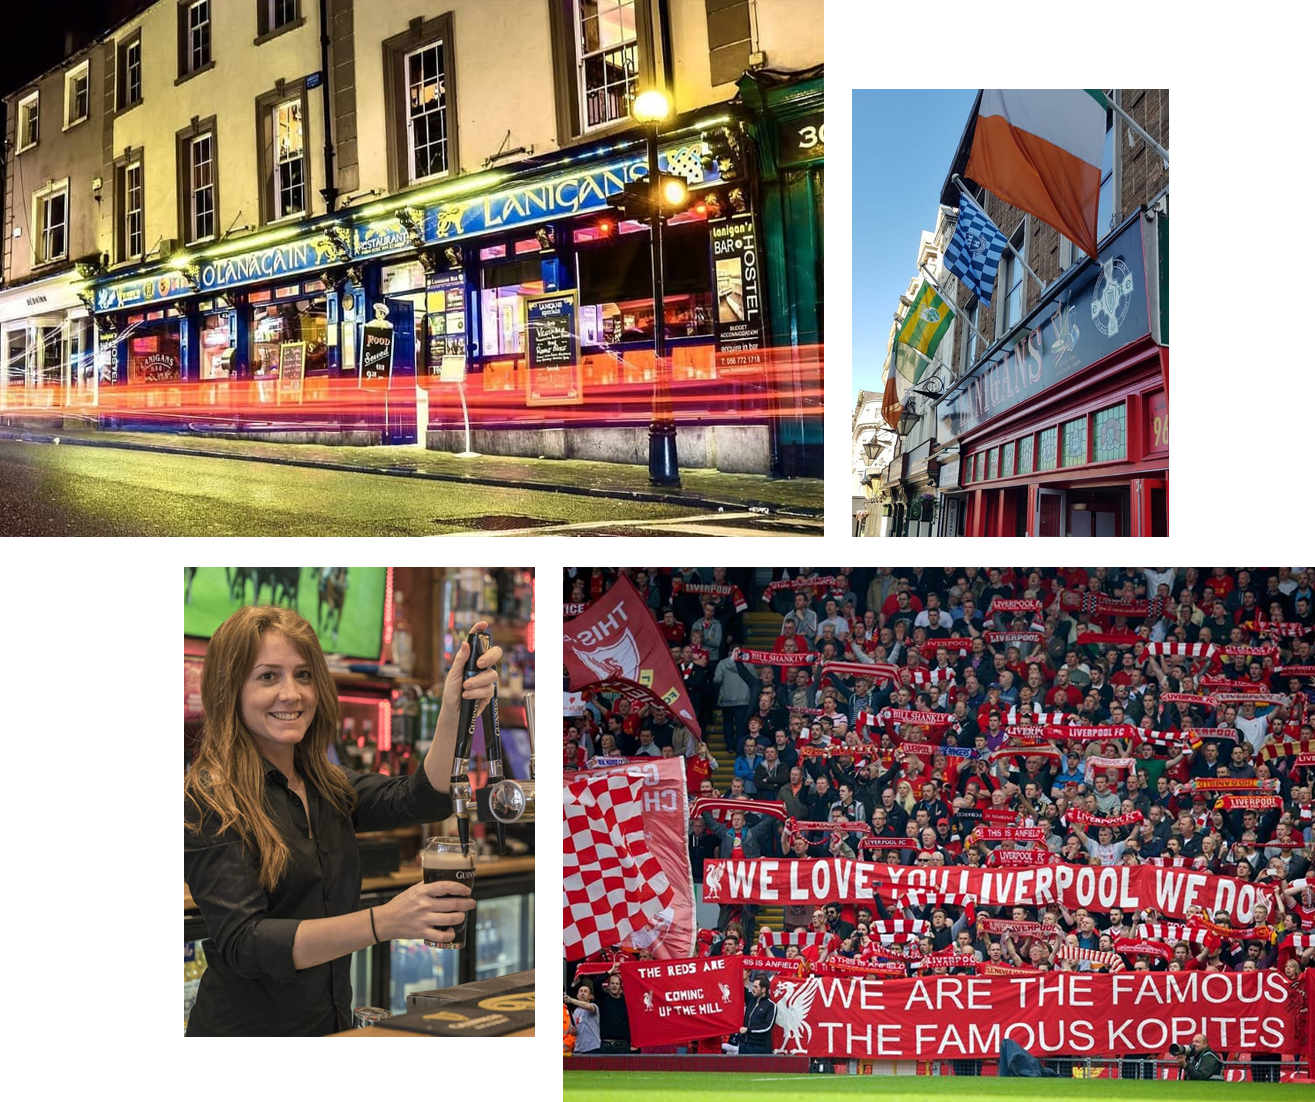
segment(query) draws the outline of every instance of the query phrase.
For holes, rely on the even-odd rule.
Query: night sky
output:
[[[3,24],[4,42],[0,58],[0,95],[6,95],[57,64],[66,56],[66,36],[72,35],[72,54],[93,40],[98,34],[138,11],[150,6],[151,0],[8,0],[4,4]]]

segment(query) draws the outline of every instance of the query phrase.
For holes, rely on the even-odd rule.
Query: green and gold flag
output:
[[[937,347],[947,331],[954,313],[928,281],[924,281],[896,336],[896,341],[908,346],[929,360],[933,358]]]

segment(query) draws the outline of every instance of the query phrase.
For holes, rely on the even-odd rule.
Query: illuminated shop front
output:
[[[648,225],[620,217],[608,200],[648,173],[643,142],[614,140],[606,146],[548,155],[438,184],[290,228],[183,256],[148,271],[96,280],[89,291],[115,353],[109,417],[119,425],[133,423],[132,410],[174,408],[191,431],[313,435],[325,441],[419,443],[441,450],[463,450],[467,410],[477,452],[643,462],[653,399],[655,324]],[[806,389],[820,433],[820,350],[805,368],[796,349],[773,349],[751,164],[743,161],[744,133],[731,114],[674,124],[662,142],[660,165],[688,180],[691,202],[669,221],[664,237],[664,323],[682,464],[764,473],[780,469],[778,434],[787,419],[798,428]],[[165,374],[165,360],[144,361],[151,354],[177,358],[177,373]],[[169,392],[134,398],[163,385]]]

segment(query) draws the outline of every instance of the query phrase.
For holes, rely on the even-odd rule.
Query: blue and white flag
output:
[[[956,228],[944,257],[945,268],[971,288],[984,305],[990,305],[1000,261],[1008,245],[1006,237],[967,195],[963,194]]]

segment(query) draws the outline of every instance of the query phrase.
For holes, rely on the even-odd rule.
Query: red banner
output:
[[[674,893],[669,912],[660,913],[658,925],[640,933],[634,945],[628,940],[621,946],[626,949],[647,949],[659,958],[686,957],[694,953],[697,928],[694,912],[694,890],[688,844],[689,811],[683,758],[651,758],[638,763],[590,771],[596,775],[620,773],[643,776],[642,809],[645,839],[649,850],[658,861]]]
[[[1238,925],[1251,921],[1258,899],[1274,907],[1274,889],[1233,878],[1171,867],[1058,865],[1014,870],[924,866],[901,866],[849,859],[772,859],[704,861],[704,901],[722,904],[753,902],[774,905],[821,905],[832,900],[854,903],[869,901],[878,889],[884,898],[897,903],[906,891],[913,889],[971,897],[982,907],[1059,903],[1071,910],[1081,906],[1101,913],[1117,907],[1129,912],[1151,908],[1168,917],[1185,917],[1190,906],[1202,906],[1209,914],[1225,910]]]
[[[632,1043],[639,1047],[669,1045],[697,1039],[734,1033],[741,1028],[744,1016],[744,996],[742,959],[736,955],[682,960],[650,961],[621,964],[621,973]]]
[[[1189,1045],[1197,1032],[1217,1051],[1298,1051],[1305,1044],[1289,1000],[1291,987],[1278,971],[1243,973],[1167,972],[1123,972],[1113,975],[1074,972],[979,976],[930,976],[920,979],[812,977],[801,981],[777,981],[772,992],[777,1005],[776,1052],[817,1056],[897,1059],[998,1057],[1001,1039],[1008,1037],[1039,1058],[1060,1054],[1121,1055],[1164,1051],[1170,1044]]]
[[[565,624],[563,656],[569,678],[568,691],[577,691],[602,685],[629,690],[626,694],[669,709],[681,723],[698,737],[703,737],[682,678],[670,656],[668,645],[644,602],[627,578],[622,577],[581,615]]]

